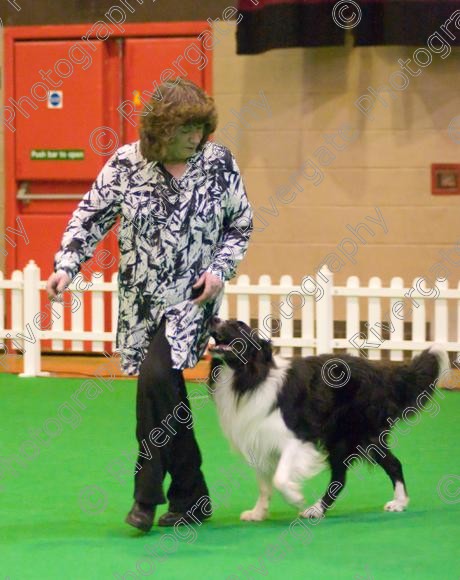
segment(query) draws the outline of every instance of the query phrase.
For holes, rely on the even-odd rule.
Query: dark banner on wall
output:
[[[345,30],[336,25],[331,16],[334,0],[323,1],[313,0],[240,0],[238,9],[243,17],[237,28],[237,54],[254,54],[264,52],[271,49],[303,46],[308,47],[330,45],[343,45]]]
[[[240,19],[237,30],[237,54],[255,54],[276,48],[334,46],[343,45],[347,29],[353,34],[355,45],[360,46],[383,45],[424,45],[434,33],[433,42],[441,46],[443,40],[453,46],[460,46],[460,0],[240,0],[238,6],[240,13]]]

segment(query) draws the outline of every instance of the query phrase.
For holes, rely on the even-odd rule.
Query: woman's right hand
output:
[[[49,299],[58,299],[58,294],[62,292],[68,286],[71,281],[70,277],[65,271],[61,270],[51,274],[47,282],[46,289]]]

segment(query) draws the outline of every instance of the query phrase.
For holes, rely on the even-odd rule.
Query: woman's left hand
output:
[[[203,304],[217,296],[223,287],[223,283],[219,277],[209,272],[204,272],[198,279],[192,287],[195,289],[203,285],[204,285],[203,290],[199,296],[192,301],[192,303],[197,304]]]

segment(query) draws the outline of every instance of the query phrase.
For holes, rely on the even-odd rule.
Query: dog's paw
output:
[[[408,502],[405,500],[393,500],[388,502],[387,502],[384,507],[385,512],[386,511],[393,512],[401,512],[405,510]]]
[[[246,521],[263,521],[266,517],[266,513],[261,511],[262,510],[251,509],[253,510],[248,510],[241,513],[240,518],[241,520]]]
[[[320,501],[318,501],[312,506],[306,509],[299,514],[301,517],[313,519],[318,519],[323,517],[324,515],[324,509],[322,506]]]

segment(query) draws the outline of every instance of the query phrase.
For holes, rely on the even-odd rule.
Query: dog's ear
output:
[[[273,360],[272,345],[272,341],[270,340],[260,339],[260,343],[262,347],[262,352],[264,356],[265,361],[269,362]]]

